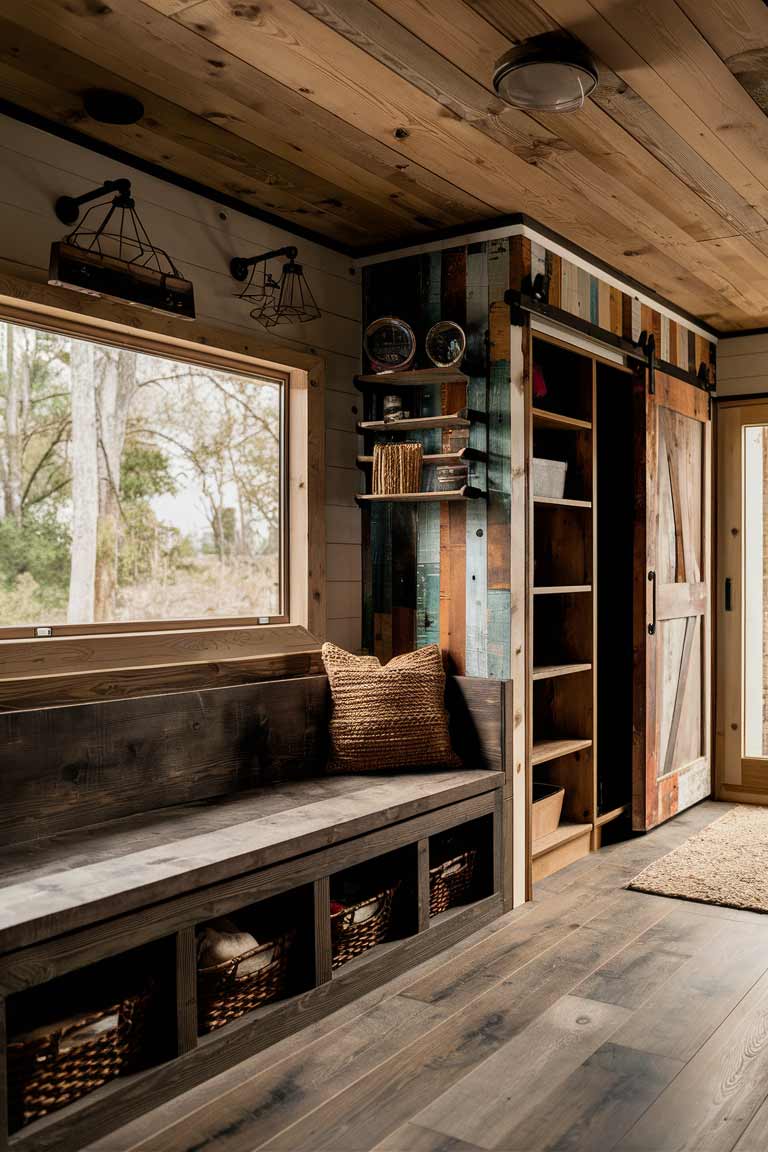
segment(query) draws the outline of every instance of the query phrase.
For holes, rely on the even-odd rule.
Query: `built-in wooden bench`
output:
[[[310,676],[228,688],[0,715],[0,993],[13,1018],[38,986],[125,953],[149,946],[168,958],[169,1044],[149,1070],[121,1078],[6,1137],[7,1119],[0,1117],[0,1144],[27,1149],[75,1149],[359,995],[497,916],[505,905],[505,845],[508,718],[511,714],[511,685],[494,681],[452,678],[447,691],[454,743],[466,768],[387,775],[326,776],[329,693],[325,676]],[[195,926],[283,894],[295,896],[308,963],[305,986],[287,999],[271,1003],[208,1035],[197,1035]],[[413,883],[413,913],[401,935],[340,968],[332,969],[329,920],[332,877],[379,857]],[[476,830],[488,866],[485,888],[472,903],[429,918],[430,839],[464,824]]]

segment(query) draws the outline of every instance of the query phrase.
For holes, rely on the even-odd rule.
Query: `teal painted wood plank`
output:
[[[599,280],[593,275],[589,275],[589,287],[590,291],[589,312],[589,317],[592,323],[599,325]]]
[[[415,638],[416,648],[439,642],[440,552],[440,504],[430,503],[417,506],[416,568],[416,609]],[[422,256],[422,295],[426,331],[441,319],[442,252],[434,252]],[[436,415],[440,413],[440,389],[433,387],[422,391],[422,415]],[[439,452],[441,445],[441,433],[435,430],[420,434],[425,454]],[[423,486],[427,491],[436,489],[436,468],[425,469]]]
[[[489,589],[487,594],[488,612],[488,628],[487,651],[488,664],[487,677],[509,680],[511,665],[510,639],[511,631],[511,594],[509,590],[497,589]]]
[[[487,505],[483,499],[468,503],[466,518],[466,674],[472,676],[487,676]],[[470,409],[486,412],[488,400],[487,357],[488,301],[488,243],[471,246],[467,260],[467,343],[466,370],[469,375],[467,402]],[[469,431],[469,446],[487,452],[487,426],[477,422]],[[485,463],[474,463],[472,467],[471,483],[484,491],[487,484],[487,469]]]
[[[417,537],[416,629],[416,647],[439,643],[440,567],[440,505],[436,502],[418,508],[419,519]]]

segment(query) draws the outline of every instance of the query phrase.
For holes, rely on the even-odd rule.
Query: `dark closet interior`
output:
[[[632,374],[596,362],[595,413],[597,556],[597,749],[597,816],[630,803],[632,796],[633,717],[633,638],[635,442],[635,405]]]

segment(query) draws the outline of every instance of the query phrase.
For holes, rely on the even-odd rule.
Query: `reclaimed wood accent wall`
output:
[[[382,316],[397,316],[412,325],[419,346],[414,366],[429,367],[423,348],[427,330],[440,319],[455,320],[467,331],[467,352],[462,367],[469,380],[426,391],[422,415],[449,414],[465,406],[474,414],[468,446],[486,452],[487,462],[473,464],[472,483],[487,492],[487,499],[453,503],[373,504],[363,510],[363,648],[383,660],[432,642],[441,644],[449,669],[459,674],[508,679],[512,665],[511,611],[524,590],[512,587],[511,485],[513,468],[525,465],[511,459],[510,316],[504,297],[509,287],[530,295],[538,284],[543,302],[636,344],[642,332],[655,333],[657,360],[715,382],[715,344],[680,320],[671,317],[529,237],[515,236],[461,245],[373,264],[364,269],[363,326]],[[425,454],[446,449],[447,433],[437,430],[422,433]],[[425,469],[425,485],[436,483]]]
[[[522,236],[511,241],[518,258],[513,261],[511,287],[530,295],[539,283],[541,301],[636,344],[644,332],[655,336],[655,353],[657,360],[702,378],[713,387],[716,382],[716,343],[696,331],[681,318],[673,319],[640,299],[629,290],[622,289],[551,250],[544,243]]]
[[[389,314],[406,320],[417,334],[419,365],[429,366],[423,351],[426,332],[440,319],[456,320],[467,332],[467,352],[462,367],[469,379],[424,391],[422,415],[448,414],[466,406],[474,417],[468,445],[487,454],[487,461],[473,463],[472,483],[488,493],[488,499],[452,503],[374,504],[363,511],[363,647],[383,660],[427,643],[439,643],[453,673],[507,679],[510,673],[510,510],[509,313],[503,297],[510,285],[511,240],[503,238],[407,257],[366,267],[364,283],[364,323]],[[447,449],[447,433],[436,429],[422,434],[425,454]],[[504,318],[497,341],[492,338],[489,320],[494,304]],[[425,484],[437,483],[427,470]]]

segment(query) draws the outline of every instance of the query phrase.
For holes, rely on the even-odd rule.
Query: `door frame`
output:
[[[716,687],[713,722],[715,761],[715,799],[733,802],[768,804],[768,758],[749,758],[741,754],[740,737],[729,737],[731,719],[728,715],[729,701],[724,682],[731,676],[742,677],[742,630],[741,626],[742,588],[742,504],[740,495],[738,543],[728,529],[724,496],[728,470],[724,465],[723,455],[735,441],[740,445],[742,429],[747,425],[743,417],[750,408],[764,408],[765,421],[768,425],[768,393],[719,397],[715,403],[717,436],[715,467],[716,517],[714,537],[716,594],[715,633],[713,657],[713,671]],[[735,582],[735,603],[739,611],[739,623],[736,634],[726,629],[725,580],[729,575]],[[765,789],[743,781],[743,764],[750,760],[761,765],[765,776]],[[729,769],[728,762],[738,741],[738,767]],[[738,701],[743,725],[743,696],[740,690]],[[730,422],[726,413],[735,411],[738,419]],[[741,467],[736,482],[741,495]]]

